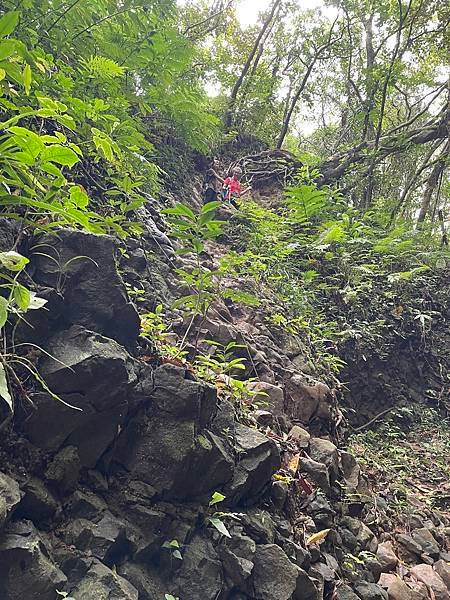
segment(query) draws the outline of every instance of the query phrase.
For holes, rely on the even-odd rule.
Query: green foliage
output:
[[[153,312],[149,312],[141,315],[141,335],[153,345],[158,355],[164,358],[167,357],[184,360],[188,352],[182,350],[176,343],[171,343],[171,334],[166,323],[162,305],[158,305]]]
[[[205,520],[206,524],[210,525],[216,529],[219,533],[225,537],[230,538],[232,537],[229,531],[224,522],[224,518],[239,520],[239,516],[237,513],[227,512],[213,512],[207,516]],[[216,491],[212,495],[208,505],[209,510],[210,508],[222,502],[226,499],[226,496]]]
[[[349,440],[349,451],[356,455],[363,468],[371,472],[375,488],[374,492],[385,497],[392,513],[414,514],[420,505],[436,510],[445,509],[445,501],[439,488],[439,482],[447,481],[450,474],[448,455],[450,448],[449,424],[448,419],[444,419],[439,411],[429,407],[405,405],[394,410],[372,429],[352,434]]]
[[[208,380],[214,380],[221,375],[229,375],[232,371],[239,370],[245,370],[245,358],[236,358],[233,351],[238,348],[244,348],[246,347],[233,341],[225,345],[209,340],[204,341],[216,350],[213,354],[199,354],[196,356],[195,367],[198,374],[202,379]]]
[[[96,233],[112,233],[124,237],[127,232],[138,233],[139,229],[130,219],[130,213],[140,207],[146,199],[140,190],[152,193],[158,190],[162,172],[154,161],[155,151],[147,121],[170,121],[190,147],[205,151],[215,135],[217,121],[208,112],[200,85],[184,76],[195,56],[195,49],[177,32],[175,6],[157,1],[147,8],[133,1],[120,9],[111,1],[44,7],[32,0],[19,6],[19,10],[3,15],[0,28],[0,109],[4,112],[0,130],[0,181],[3,191],[0,195],[0,212],[7,216],[24,220],[28,225],[48,229],[63,225],[79,228]]]
[[[410,221],[398,222],[391,228],[387,227],[385,213],[373,210],[363,215],[353,208],[347,208],[341,194],[328,187],[318,189],[314,181],[318,173],[305,168],[299,175],[298,183],[288,188],[284,202],[270,209],[243,200],[236,218],[226,232],[235,248],[222,259],[223,271],[238,274],[240,282],[257,290],[256,296],[270,298],[265,318],[271,326],[304,340],[305,352],[312,348],[310,362],[334,379],[346,366],[338,351],[350,338],[376,348],[392,325],[382,318],[367,319],[367,310],[377,302],[395,311],[394,299],[408,286],[420,285],[421,277],[433,277],[438,271],[437,265],[449,259],[449,252],[436,244],[436,238],[414,229]],[[429,311],[418,311],[412,307],[399,320],[407,322],[422,336],[429,331]]]
[[[180,277],[194,292],[175,301],[174,307],[184,307],[194,314],[206,314],[215,296],[214,274],[212,270],[202,264],[201,257],[205,247],[205,241],[217,238],[222,232],[223,222],[214,218],[216,210],[220,204],[219,202],[211,202],[202,206],[200,213],[196,215],[190,207],[178,202],[174,208],[169,208],[162,211],[166,214],[171,227],[171,236],[177,239],[181,245],[176,254],[182,255],[193,254],[195,263],[191,270],[181,269],[176,270]]]
[[[176,539],[174,539],[170,541],[165,541],[162,546],[162,548],[169,551],[172,557],[178,560],[183,560],[183,558],[180,549],[181,547],[179,543]]]

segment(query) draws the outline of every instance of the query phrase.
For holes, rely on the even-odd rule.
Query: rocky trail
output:
[[[27,398],[23,397],[13,423],[5,424],[1,443],[0,506],[0,600],[12,600],[188,600],[450,600],[450,527],[448,475],[449,427],[433,408],[419,414],[396,411],[359,433],[342,435],[342,391],[319,377],[310,361],[306,340],[266,324],[264,307],[243,309],[233,302],[216,301],[206,318],[191,323],[174,314],[170,338],[174,344],[187,335],[188,348],[208,350],[207,339],[232,348],[245,367],[238,380],[252,379],[239,401],[230,403],[226,375],[207,382],[198,378],[188,361],[156,356],[139,335],[139,316],[127,293],[140,285],[151,310],[160,302],[167,306],[181,291],[174,267],[188,264],[188,259],[176,258],[157,211],[141,213],[146,230],[142,238],[130,241],[121,255],[113,238],[63,229],[55,237],[36,240],[26,240],[23,252],[31,259],[29,275],[49,305],[17,329],[16,342],[36,343],[27,351],[48,386],[65,404],[25,379]],[[11,223],[3,221],[2,250],[17,236]],[[203,259],[213,263],[222,253],[221,244],[210,243]],[[239,283],[231,279],[223,284],[236,288]],[[383,430],[389,417],[394,426]]]

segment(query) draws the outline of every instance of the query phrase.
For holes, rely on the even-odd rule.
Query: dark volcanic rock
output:
[[[72,521],[64,528],[64,540],[68,545],[72,545],[111,566],[118,557],[126,553],[129,546],[126,533],[126,525],[119,519],[107,511],[98,523],[94,523],[86,519],[76,519]]]
[[[237,463],[233,479],[226,491],[228,497],[232,499],[233,505],[255,502],[260,496],[270,481],[273,474],[280,468],[280,455],[275,442],[256,430],[237,424],[236,429],[236,437],[235,448],[237,456]]]
[[[196,536],[186,548],[183,554],[182,566],[178,572],[176,580],[177,594],[182,598],[199,598],[214,598],[219,597],[223,584],[223,568],[213,544],[209,540]]]
[[[72,518],[95,519],[105,511],[107,507],[106,503],[98,496],[90,492],[85,492],[78,490],[71,496],[70,500],[65,508],[69,513]]]
[[[47,468],[46,475],[47,480],[51,482],[63,493],[71,491],[75,488],[79,478],[80,472],[80,463],[77,449],[73,446],[68,446],[60,451],[54,458]]]
[[[318,587],[311,577],[302,569],[298,569],[298,577],[295,592],[293,598],[295,600],[321,600],[322,595],[318,592]]]
[[[336,593],[336,600],[359,600],[359,597],[352,590],[348,585],[342,585],[337,588]]]
[[[67,331],[59,333],[50,340],[46,348],[53,358],[46,357],[39,368],[49,387],[64,401],[82,410],[74,410],[45,393],[32,395],[37,409],[24,423],[25,432],[31,441],[39,447],[49,450],[56,450],[64,444],[77,446],[82,466],[93,467],[115,436],[127,413],[127,396],[129,389],[135,378],[131,358],[125,350],[114,341],[76,326]]]
[[[139,332],[139,318],[135,308],[128,300],[124,284],[116,268],[115,259],[116,243],[111,236],[101,235],[66,229],[59,229],[56,236],[48,233],[36,239],[35,252],[31,257],[34,270],[33,278],[39,284],[57,289],[64,297],[64,306],[60,318],[66,328],[76,324],[108,336],[128,347],[135,343]]]
[[[147,600],[164,599],[166,593],[173,593],[173,582],[166,583],[162,580],[159,567],[147,564],[143,565],[132,562],[126,562],[118,568],[119,574],[134,586],[138,590],[139,596],[139,600]],[[119,598],[122,600],[123,596]]]
[[[255,594],[255,598],[259,600],[290,600],[293,594],[296,589],[299,572],[299,568],[291,562],[280,547],[274,544],[257,546],[254,558],[254,566],[252,575]]]
[[[425,528],[420,528],[412,531],[412,537],[414,541],[418,543],[422,550],[422,552],[430,556],[435,559],[439,557],[440,549],[438,544],[436,540],[433,536],[429,529]]]
[[[13,512],[14,510],[21,500],[22,496],[18,483],[13,479],[4,473],[0,473],[0,530]]]
[[[382,588],[376,584],[363,581],[358,584],[355,589],[357,594],[361,600],[388,600],[388,593]]]
[[[36,477],[32,477],[24,486],[25,495],[20,504],[19,512],[21,517],[31,520],[36,523],[46,521],[54,515],[58,508],[58,503],[50,491],[42,481]]]
[[[138,592],[134,586],[123,578],[118,575],[100,562],[94,560],[86,574],[80,582],[71,591],[70,596],[77,600],[138,600]]]
[[[218,547],[218,552],[223,565],[226,577],[231,584],[231,587],[236,586],[240,589],[247,590],[247,583],[254,566],[253,559],[256,548],[256,543],[250,537],[242,535],[233,535],[231,539],[226,540]]]
[[[300,468],[302,472],[308,474],[313,482],[319,486],[325,493],[329,493],[331,489],[328,469],[326,465],[318,462],[307,456],[301,458]]]
[[[9,526],[0,538],[0,598],[7,600],[57,600],[56,590],[62,590],[67,580],[65,575],[53,563],[37,531],[29,521],[20,521]]]
[[[184,369],[165,364],[154,372],[154,392],[151,398],[152,406],[148,411],[138,413],[128,424],[120,436],[111,457],[113,462],[132,474],[133,478],[139,479],[153,487],[156,493],[163,494],[167,497],[190,498],[216,489],[224,485],[232,476],[233,462],[222,440],[205,429],[217,411],[215,388],[206,384],[188,379]]]

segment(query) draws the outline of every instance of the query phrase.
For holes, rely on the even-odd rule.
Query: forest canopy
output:
[[[365,212],[375,206],[395,217],[437,222],[439,211],[445,215],[448,198],[449,118],[449,74],[448,67],[450,7],[438,0],[325,1],[311,9],[293,0],[274,0],[247,26],[238,19],[238,0],[137,1],[83,0],[24,0],[18,4],[8,0],[0,2],[0,109],[2,113],[2,157],[3,207],[19,204],[10,194],[15,187],[22,189],[23,203],[32,211],[57,209],[60,222],[88,222],[95,230],[114,229],[120,233],[120,218],[142,201],[141,191],[154,193],[166,175],[161,157],[178,144],[204,155],[214,155],[221,146],[240,135],[251,135],[262,147],[288,150],[300,164],[315,168],[321,182],[340,186],[349,204]],[[110,207],[102,223],[92,214],[82,214],[85,195],[105,199]],[[70,167],[70,176],[60,167]]]

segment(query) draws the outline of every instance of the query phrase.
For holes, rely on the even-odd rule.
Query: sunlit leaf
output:
[[[13,410],[13,401],[11,395],[9,391],[4,364],[0,363],[0,396],[7,404],[10,409],[12,413]]]
[[[331,530],[330,529],[326,529],[318,532],[314,534],[306,540],[306,545],[318,544],[324,540],[328,535]]]
[[[8,35],[12,33],[16,27],[18,22],[19,16],[19,11],[12,11],[7,13],[0,18],[0,38]]]

